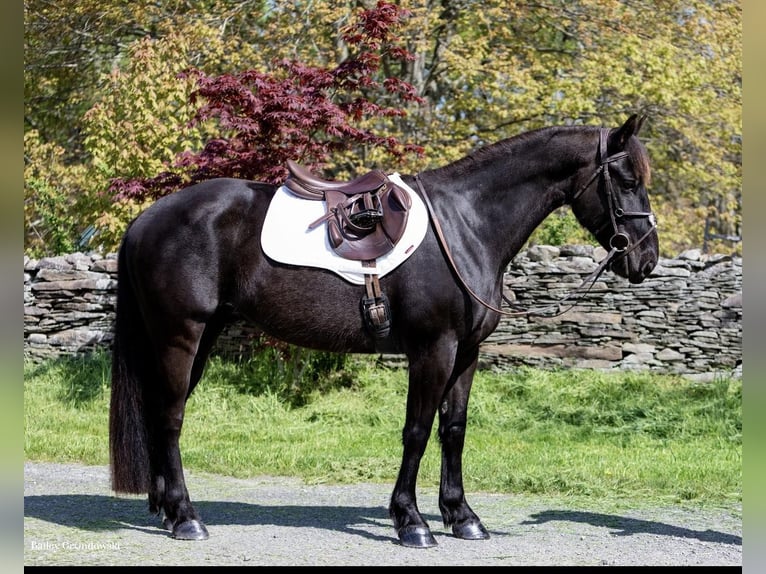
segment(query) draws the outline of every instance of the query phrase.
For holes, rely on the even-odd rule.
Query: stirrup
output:
[[[366,328],[377,338],[382,338],[387,337],[390,331],[391,321],[390,309],[388,299],[384,293],[377,297],[371,297],[363,296],[360,302],[361,310]]]
[[[376,209],[366,209],[349,215],[349,219],[353,224],[362,229],[371,230],[379,223],[383,221],[383,213],[381,208]]]

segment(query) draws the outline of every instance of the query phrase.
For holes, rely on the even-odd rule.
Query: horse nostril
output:
[[[655,266],[655,263],[651,261],[647,261],[642,267],[642,276],[645,278],[649,276],[653,270]]]

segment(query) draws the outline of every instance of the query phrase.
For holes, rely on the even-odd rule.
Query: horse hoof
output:
[[[481,522],[468,522],[460,524],[454,524],[452,528],[453,534],[458,538],[466,540],[478,540],[489,539],[490,535]]]
[[[203,523],[197,520],[190,520],[176,524],[172,532],[173,538],[183,540],[204,540],[209,538],[209,534]]]
[[[437,542],[432,535],[430,529],[426,526],[409,526],[399,530],[398,534],[401,544],[406,547],[421,548],[427,548],[436,546]]]

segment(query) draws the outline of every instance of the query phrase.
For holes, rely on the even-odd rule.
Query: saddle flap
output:
[[[328,214],[332,213],[328,220],[328,232],[331,244],[337,253],[343,257],[354,260],[362,260],[375,259],[391,251],[404,233],[411,201],[409,195],[390,183],[377,195],[377,199],[372,200],[367,193],[349,197],[342,193],[333,191],[326,191]],[[377,213],[375,206],[376,202],[380,209],[380,218],[367,225],[359,225],[359,216],[361,212],[368,218],[371,211]],[[392,193],[395,188],[398,193]]]

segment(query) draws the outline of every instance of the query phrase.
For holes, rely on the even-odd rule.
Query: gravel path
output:
[[[591,565],[742,566],[742,505],[728,509],[698,510],[676,507],[607,513],[581,508],[567,508],[564,503],[524,496],[472,493],[468,499],[492,535],[488,541],[460,541],[443,528],[438,512],[436,490],[419,493],[419,505],[430,524],[439,546],[426,550],[405,548],[397,543],[386,509],[392,485],[364,484],[333,486],[304,484],[295,479],[266,477],[244,480],[187,471],[187,485],[209,531],[211,539],[200,542],[175,541],[159,527],[157,518],[148,514],[144,497],[116,496],[110,491],[108,468],[81,465],[26,462],[25,471],[24,565],[503,565]]]

